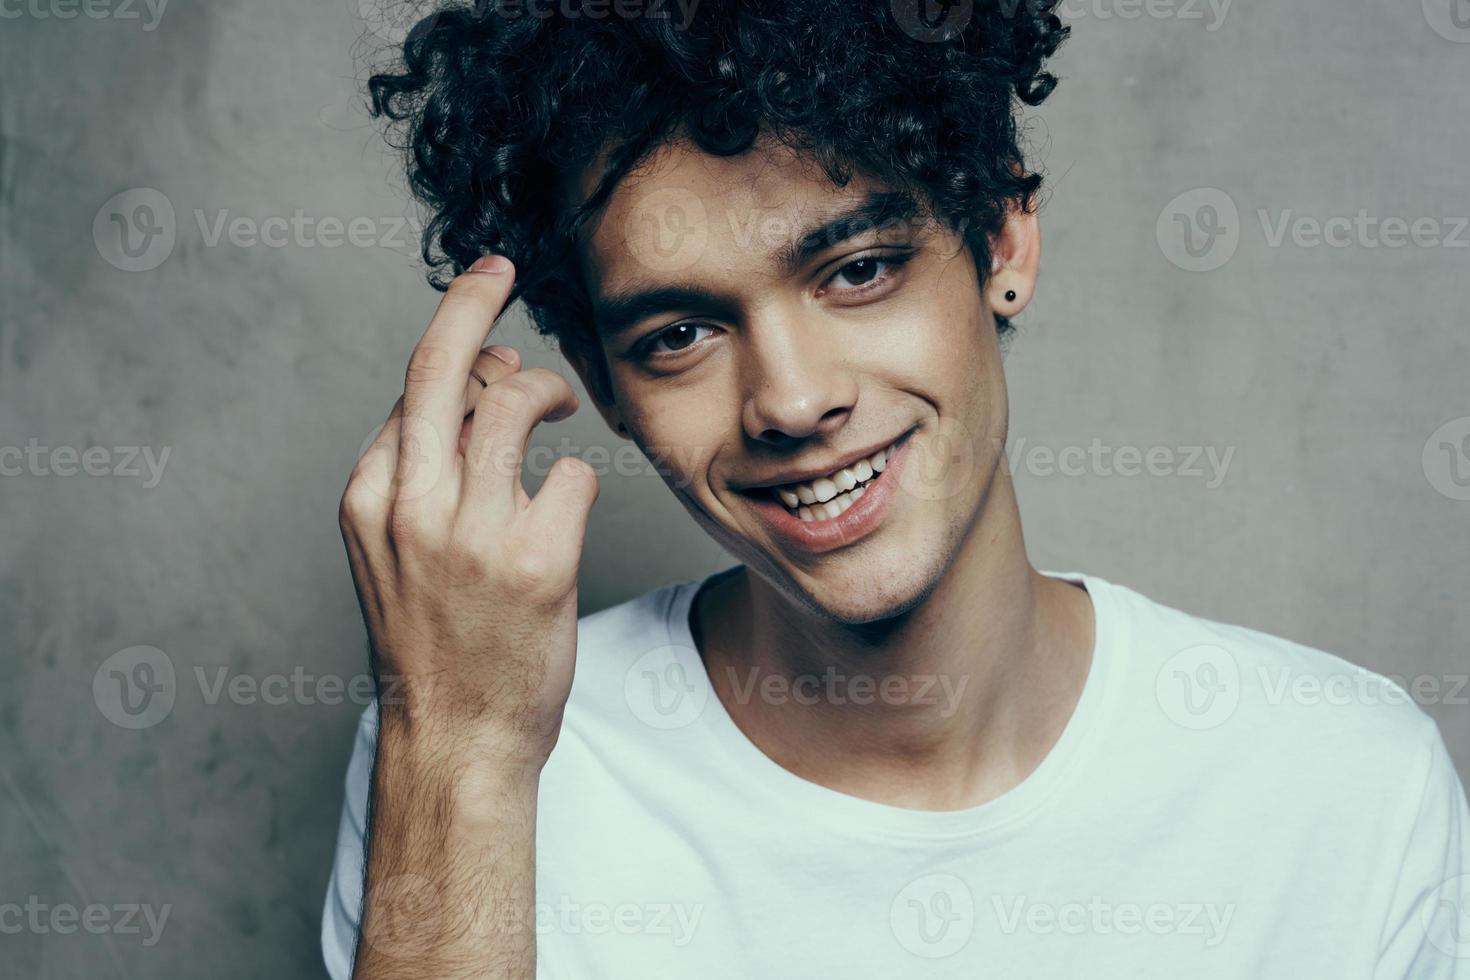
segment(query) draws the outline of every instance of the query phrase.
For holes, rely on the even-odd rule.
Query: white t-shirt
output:
[[[658,980],[990,978],[1470,978],[1470,863],[1466,799],[1436,726],[1396,685],[1336,657],[1267,635],[1190,616],[1090,575],[1047,573],[1084,584],[1095,604],[1096,648],[1079,704],[1052,751],[1023,783],[987,804],[961,811],[919,811],[871,802],[802,779],[769,759],[741,733],[710,689],[687,618],[699,581],[672,585],[581,620],[575,679],[559,741],[541,779],[537,848],[538,977]],[[362,894],[363,834],[377,715],[369,707],[358,731],[323,926],[324,955],[332,978],[350,975]],[[828,676],[822,689],[756,689],[750,697],[883,697],[857,679]],[[938,685],[912,698],[951,696]]]

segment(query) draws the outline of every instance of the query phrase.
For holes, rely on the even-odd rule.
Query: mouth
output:
[[[751,488],[742,492],[753,505],[753,511],[784,551],[813,557],[853,545],[876,531],[884,522],[897,497],[907,450],[916,425],[889,445],[825,474],[798,481]]]
[[[836,519],[861,498],[886,469],[889,457],[901,439],[849,465],[815,479],[771,487],[770,491],[788,512],[801,521],[809,523]]]

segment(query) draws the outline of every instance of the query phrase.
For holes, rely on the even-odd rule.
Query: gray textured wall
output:
[[[142,0],[0,0],[0,447],[38,448],[1,478],[0,901],[40,909],[18,934],[0,933],[0,974],[30,977],[316,976],[318,919],[363,664],[363,635],[335,524],[336,499],[359,448],[393,402],[406,355],[437,299],[422,283],[396,166],[359,110],[354,52],[365,26],[355,0],[171,0],[159,15]],[[1049,174],[1042,287],[1008,359],[1018,480],[1031,551],[1041,567],[1086,569],[1195,612],[1275,632],[1412,680],[1447,734],[1462,772],[1470,770],[1470,710],[1456,680],[1470,670],[1470,440],[1470,190],[1464,96],[1470,79],[1470,9],[1465,0],[1247,2],[1067,0],[1076,33],[1057,65],[1065,81],[1028,129]],[[589,611],[724,563],[652,476],[606,476],[588,544],[583,597]],[[539,436],[551,448],[617,447],[590,411]],[[1178,451],[1160,475],[1119,475],[1128,448]],[[1046,453],[1095,443],[1083,474],[1055,473]],[[501,329],[536,364],[559,363],[517,320]],[[118,677],[160,689],[141,715],[126,713]],[[1222,475],[1186,464],[1191,446],[1230,454]],[[92,926],[67,933],[66,909],[91,906]],[[356,243],[324,244],[342,231],[321,220],[356,221]],[[130,904],[169,914],[158,936]],[[95,447],[85,473],[66,452]],[[160,479],[128,447],[148,447]],[[124,252],[119,217],[137,248]]]

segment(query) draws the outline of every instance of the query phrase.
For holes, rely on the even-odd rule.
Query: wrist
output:
[[[450,729],[440,724],[413,723],[392,710],[380,713],[375,777],[380,795],[401,798],[459,821],[474,823],[480,818],[499,820],[510,810],[534,808],[541,773],[551,749],[537,741],[484,728]]]

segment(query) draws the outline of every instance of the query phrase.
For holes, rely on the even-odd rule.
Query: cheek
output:
[[[626,384],[614,378],[614,390],[620,410],[635,440],[675,489],[696,495],[707,482],[709,462],[737,423],[728,417],[733,396],[721,389],[719,381],[709,377],[698,385],[664,379]]]
[[[933,403],[943,415],[973,416],[977,406],[987,406],[994,393],[1000,360],[994,322],[980,298],[973,277],[964,274],[964,269],[946,270],[924,282],[917,292],[924,298],[887,319],[867,357],[897,386]]]

